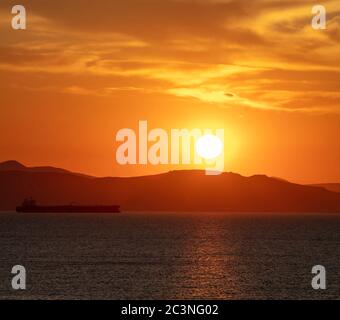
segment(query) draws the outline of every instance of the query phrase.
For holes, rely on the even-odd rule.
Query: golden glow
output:
[[[211,160],[217,158],[222,153],[223,149],[223,144],[222,142],[217,136],[208,134],[201,137],[197,140],[195,145],[195,149],[198,155],[207,160]]]
[[[151,127],[168,129],[177,128],[225,128],[225,170],[248,175],[261,173],[305,183],[340,181],[340,122],[340,21],[338,0],[325,0],[321,3],[327,8],[327,29],[320,31],[311,28],[313,2],[308,0],[294,1],[264,0],[249,1],[205,0],[128,0],[120,1],[102,0],[99,6],[95,1],[37,1],[27,3],[28,18],[26,31],[20,32],[11,29],[11,5],[9,1],[0,1],[0,87],[1,97],[0,120],[0,160],[16,159],[28,165],[51,165],[101,176],[113,175],[124,176],[151,174],[175,169],[171,166],[118,166],[114,161],[114,135],[120,128],[132,128],[141,120],[148,120]]]

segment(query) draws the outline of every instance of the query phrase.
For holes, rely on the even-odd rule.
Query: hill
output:
[[[326,189],[330,191],[340,193],[340,183],[325,183],[323,184],[317,184],[312,186],[314,186],[321,187]]]
[[[218,176],[206,176],[203,171],[177,171],[151,176],[124,178],[94,178],[62,171],[7,170],[0,170],[0,210],[13,210],[24,198],[32,197],[42,204],[67,204],[73,202],[80,204],[120,204],[125,211],[212,211],[239,212],[340,212],[340,194],[325,189],[317,186],[308,186],[291,183],[286,181],[261,175],[246,177],[233,173],[225,173]]]
[[[0,172],[3,171],[15,171],[34,172],[38,172],[59,173],[65,173],[90,177],[86,175],[78,173],[71,172],[67,170],[59,168],[57,168],[49,166],[29,167],[26,166],[17,161],[13,160],[11,160],[0,163]]]

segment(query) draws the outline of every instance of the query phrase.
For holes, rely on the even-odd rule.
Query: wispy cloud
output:
[[[328,30],[315,32],[310,26],[312,1],[279,1],[275,0],[239,1],[150,0],[102,1],[100,5],[92,1],[83,0],[51,2],[32,0],[27,3],[29,22],[25,36],[8,28],[1,28],[0,67],[4,78],[9,73],[46,73],[47,87],[54,88],[53,83],[59,75],[71,76],[74,82],[66,86],[57,86],[57,90],[77,95],[82,94],[105,95],[115,94],[116,90],[154,92],[195,99],[207,103],[236,108],[240,106],[258,109],[298,112],[338,112],[340,103],[339,91],[340,77],[340,26],[338,1],[323,1],[329,13]],[[6,15],[10,1],[3,1],[0,6],[1,18]],[[87,86],[77,81],[75,75],[89,78]]]

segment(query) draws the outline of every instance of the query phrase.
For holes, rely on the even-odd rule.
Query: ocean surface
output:
[[[115,214],[30,214],[0,213],[0,299],[330,299],[340,299],[340,215],[316,214],[295,215],[281,214],[177,214],[137,213]],[[18,292],[11,288],[11,268],[17,264],[25,266],[27,273],[27,290]],[[327,271],[327,290],[317,290],[311,288],[312,270],[313,265],[324,265]]]

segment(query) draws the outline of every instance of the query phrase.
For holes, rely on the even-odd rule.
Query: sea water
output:
[[[0,213],[0,298],[27,299],[303,299],[338,299],[340,295],[340,216],[327,214],[273,214],[173,213],[78,214],[30,214]],[[25,266],[27,273],[27,288],[23,291],[14,291],[11,286],[11,268],[17,264]],[[326,268],[327,290],[314,290],[311,285],[313,275],[311,271],[314,265],[322,265]]]

